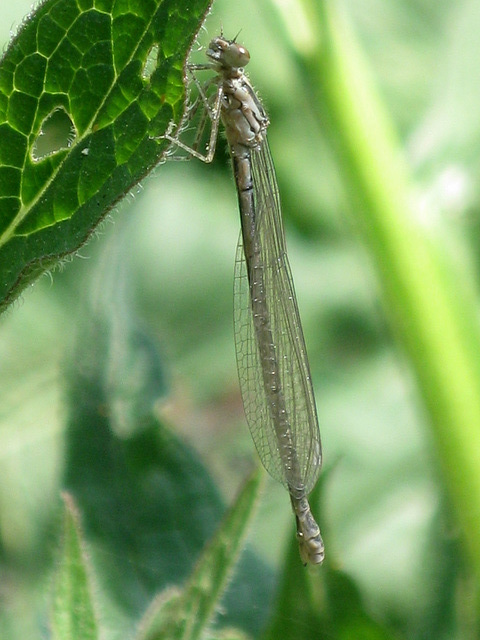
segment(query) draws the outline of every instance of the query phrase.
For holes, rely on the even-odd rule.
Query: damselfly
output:
[[[324,547],[319,528],[311,512],[307,497],[317,480],[321,465],[321,446],[316,409],[306,350],[286,248],[279,196],[274,167],[266,135],[269,120],[243,69],[250,59],[247,49],[221,35],[212,40],[206,53],[210,62],[188,67],[200,95],[190,112],[203,103],[205,110],[193,147],[189,147],[169,132],[165,137],[201,160],[209,162],[213,159],[220,119],[224,126],[232,160],[241,217],[241,231],[236,254],[234,295],[235,337],[238,371],[245,412],[251,434],[261,460],[267,471],[287,488],[296,518],[298,539],[302,561],[318,565],[324,559]],[[211,120],[211,132],[206,156],[198,152],[198,144],[205,127],[206,118]],[[203,85],[197,80],[196,71],[212,70],[217,74]],[[217,89],[211,96],[212,86]]]

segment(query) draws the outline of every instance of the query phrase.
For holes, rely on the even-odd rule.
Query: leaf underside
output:
[[[210,4],[209,0],[190,0],[187,4],[165,0],[49,0],[29,17],[1,60],[0,69],[0,309],[4,308],[32,280],[83,244],[106,213],[160,161],[167,145],[161,137],[171,120],[178,121],[183,112],[185,95],[183,68],[191,43]]]

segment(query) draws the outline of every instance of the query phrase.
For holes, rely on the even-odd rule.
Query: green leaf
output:
[[[138,640],[196,640],[204,636],[212,621],[229,577],[234,569],[242,549],[243,543],[257,503],[262,480],[264,473],[258,468],[247,482],[216,533],[213,539],[202,555],[182,592],[174,597],[156,602],[147,615]]]
[[[180,440],[159,418],[159,399],[165,394],[167,377],[159,353],[150,337],[137,322],[129,293],[127,256],[133,221],[124,226],[116,225],[104,250],[89,299],[80,303],[84,316],[68,376],[68,416],[66,442],[65,482],[81,509],[87,539],[91,544],[94,563],[99,582],[111,602],[133,628],[153,597],[173,582],[180,585],[187,579],[206,544],[213,536],[224,511],[221,499],[212,479],[194,451]],[[255,631],[263,623],[272,582],[271,571],[249,552],[242,557],[239,569],[223,602],[226,623]],[[264,603],[251,615],[247,615],[258,601]]]
[[[211,0],[192,0],[184,4],[169,0],[120,1],[104,0],[47,0],[32,14],[3,56],[0,66],[0,309],[4,308],[29,282],[83,244],[106,213],[160,161],[167,145],[161,137],[172,119],[178,122],[183,110],[184,98],[183,65],[196,32]]]
[[[51,618],[53,637],[57,640],[95,640],[98,636],[97,621],[95,616],[87,561],[82,539],[78,517],[72,498],[64,493],[65,508],[64,513],[63,540],[61,558],[54,578],[53,603]]]
[[[280,637],[284,640],[348,640],[352,638],[360,640],[387,640],[394,637],[370,616],[364,604],[359,590],[351,578],[339,569],[331,555],[335,552],[328,545],[328,533],[327,531],[326,559],[321,567],[304,567],[298,561],[298,545],[292,534],[273,614],[264,639],[275,640]],[[323,489],[326,477],[324,475],[311,495],[311,503],[315,506],[319,501],[319,495]],[[320,521],[325,520],[320,516]]]

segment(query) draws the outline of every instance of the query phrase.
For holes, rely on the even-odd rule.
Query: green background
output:
[[[0,541],[1,557],[0,630],[7,638],[44,637],[48,602],[45,592],[59,525],[59,497],[70,455],[78,453],[82,441],[72,441],[71,392],[95,357],[115,382],[119,415],[140,411],[132,399],[125,398],[121,373],[138,367],[156,381],[150,397],[163,396],[155,405],[158,419],[195,450],[211,475],[210,502],[192,498],[184,507],[198,513],[199,538],[211,536],[224,504],[231,503],[242,479],[252,467],[255,453],[243,416],[236,375],[232,325],[233,260],[239,225],[236,200],[228,159],[221,145],[213,166],[174,162],[163,163],[110,214],[97,236],[73,260],[34,283],[0,320],[0,456]],[[468,559],[459,543],[459,527],[451,513],[437,447],[408,356],[394,339],[389,322],[393,312],[384,302],[371,250],[357,214],[357,198],[333,146],[336,133],[327,114],[318,110],[303,76],[299,75],[285,23],[269,2],[218,0],[201,36],[202,45],[221,28],[250,49],[249,74],[272,119],[269,138],[281,192],[289,251],[315,386],[325,459],[321,504],[315,503],[330,560],[356,582],[365,610],[398,638],[475,638],[475,599]],[[413,176],[409,196],[419,227],[455,269],[455,276],[478,294],[478,144],[480,129],[478,76],[480,13],[476,1],[352,1],[343,3],[370,65],[374,80],[399,137],[399,147]],[[245,608],[227,607],[226,620],[257,636],[267,619],[294,526],[285,490],[269,480],[248,538],[246,567],[232,585]],[[164,585],[183,581],[192,563],[188,553],[179,562],[159,556],[159,568],[146,571],[159,541],[143,546],[136,556],[121,539],[107,550],[100,534],[88,540],[109,581],[121,585],[124,602],[111,590],[100,608],[111,637],[123,637],[122,621],[138,619],[150,597]],[[92,336],[89,322],[109,314],[109,305],[142,344],[142,362],[127,362]],[[0,8],[3,43],[31,4],[18,1]],[[96,504],[108,482],[95,467],[85,504]],[[287,22],[307,47],[309,32],[293,2]],[[184,524],[173,517],[166,546],[182,548]],[[173,502],[179,487],[192,487],[174,468],[169,471]],[[66,482],[81,495],[78,478],[85,478],[86,461]],[[158,526],[155,503],[144,505],[151,532]],[[192,478],[204,478],[196,460],[185,463]],[[128,440],[128,419],[116,435],[120,442]],[[149,449],[149,426],[139,447]],[[262,596],[246,598],[255,583]],[[122,502],[127,521],[131,504]],[[282,624],[292,624],[290,613]],[[281,611],[275,621],[282,627]]]

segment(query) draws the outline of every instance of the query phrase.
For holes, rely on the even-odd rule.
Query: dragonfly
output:
[[[193,144],[188,147],[169,129],[164,137],[203,162],[211,162],[214,157],[220,122],[224,127],[232,162],[240,212],[241,230],[236,253],[234,287],[234,319],[237,366],[246,419],[259,456],[266,470],[288,490],[295,517],[300,556],[304,564],[322,564],[324,557],[324,546],[319,527],[311,511],[308,497],[318,478],[322,461],[321,443],[313,388],[305,343],[286,246],[279,193],[274,166],[266,135],[269,119],[244,70],[250,59],[249,51],[235,40],[227,40],[222,34],[212,39],[206,52],[208,62],[186,67],[198,89],[198,98],[190,107],[190,118],[201,103],[204,109]],[[211,123],[210,137],[204,155],[197,149],[208,119]],[[211,70],[216,74],[203,84],[198,80],[197,71]]]

